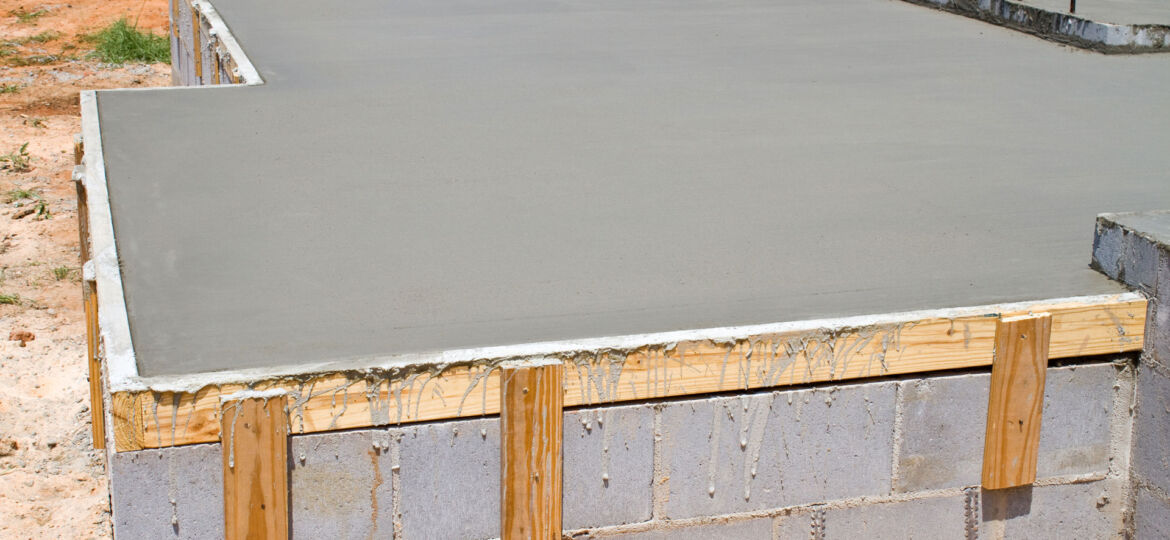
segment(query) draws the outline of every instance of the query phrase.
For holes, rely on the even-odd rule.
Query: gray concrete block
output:
[[[653,433],[654,411],[651,406],[634,406],[572,411],[565,414],[564,437],[564,466],[563,521],[566,530],[633,523],[650,520],[652,508],[653,455]]]
[[[892,435],[894,414],[894,383],[843,385],[831,390],[803,390],[685,401],[668,404],[662,409],[662,454],[669,478],[666,514],[672,519],[782,507],[863,495],[881,495],[889,492]]]
[[[222,457],[219,443],[110,454],[109,466],[111,501],[115,536],[120,540],[153,540],[175,538],[192,539],[223,538]]]
[[[479,420],[457,421],[401,427],[389,430],[391,436],[400,437],[400,506],[403,537],[408,539],[445,538],[475,539],[496,537],[499,533],[499,517],[500,463],[498,418]]]
[[[825,510],[822,521],[825,539],[851,539],[860,538],[889,539],[899,538],[908,540],[915,539],[966,538],[966,518],[965,495],[954,496],[880,504],[872,504],[850,508]]]
[[[1170,491],[1170,454],[1167,450],[1170,446],[1170,378],[1147,364],[1139,364],[1138,369],[1137,396],[1137,407],[1134,421],[1132,466],[1135,475],[1147,482],[1165,491]]]
[[[1124,525],[1122,514],[1124,491],[1119,481],[1112,480],[1077,484],[1018,488],[994,491],[984,491],[982,501],[982,519],[979,532],[980,538],[998,538],[1001,530],[1006,538],[1017,538],[1061,540],[1069,538],[1114,538],[1122,536]]]
[[[1147,333],[1149,337],[1146,343],[1147,352],[1152,353],[1154,359],[1163,366],[1170,366],[1170,250],[1163,250],[1160,255],[1157,285],[1154,297],[1149,304],[1151,313],[1147,320]]]
[[[718,539],[751,540],[772,540],[772,520],[768,518],[757,518],[748,520],[726,522],[656,530],[635,533],[613,534],[605,534],[601,533],[589,536],[586,538],[600,538],[620,540],[707,540]]]
[[[1046,377],[1045,396],[1037,463],[1037,478],[1077,474],[1104,473],[1108,472],[1111,443],[1111,424],[1118,369],[1108,364],[1093,364],[1049,369]],[[983,448],[981,442],[978,449],[981,457]]]
[[[1137,289],[1150,294],[1155,291],[1159,255],[1163,248],[1148,238],[1134,232],[1129,232],[1124,235],[1125,245],[1121,260],[1122,270],[1122,281]]]
[[[903,382],[900,387],[902,418],[901,440],[897,452],[898,475],[894,484],[895,491],[906,492],[929,489],[980,484],[990,376],[985,374],[929,378]]]
[[[914,380],[901,383],[902,417],[902,435],[898,450],[898,477],[895,481],[895,490],[900,492],[979,485],[981,477],[990,374],[975,374]],[[1111,433],[1111,417],[1116,369],[1109,363],[1048,369],[1037,468],[1038,478],[1108,471]]]
[[[1114,223],[1102,218],[1098,218],[1094,238],[1092,260],[1092,266],[1111,278],[1118,280],[1121,273],[1120,263],[1124,246],[1124,235],[1122,229]]]
[[[393,510],[391,464],[388,451],[390,438],[384,430],[357,431],[296,436],[289,442],[293,465],[290,472],[291,537],[296,538],[393,538]]]
[[[774,533],[773,538],[781,540],[806,540],[816,537],[820,529],[819,522],[823,517],[824,509],[812,508],[804,508],[774,517]]]
[[[1160,262],[1166,252],[1170,250],[1170,239],[1166,236],[1170,227],[1170,212],[1143,212],[1126,214],[1104,214],[1098,217],[1093,254],[1093,265],[1110,277],[1149,294],[1155,291],[1160,270]]]
[[[1136,506],[1134,518],[1135,538],[1140,539],[1163,539],[1170,538],[1170,501],[1164,500],[1147,490],[1139,488],[1136,495]]]

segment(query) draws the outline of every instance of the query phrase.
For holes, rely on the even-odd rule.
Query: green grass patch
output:
[[[0,85],[0,94],[12,94],[19,93],[23,86],[18,84],[6,84],[4,85]]]
[[[27,172],[31,170],[30,160],[30,156],[27,149],[29,143],[25,142],[18,150],[6,154],[0,155],[0,169],[8,170],[11,172]]]
[[[139,62],[154,63],[160,62],[169,63],[170,57],[170,44],[167,36],[141,32],[123,18],[97,33],[86,36],[86,40],[95,44],[94,56],[104,62],[111,63]]]
[[[55,55],[32,55],[28,56],[13,56],[8,59],[8,65],[15,67],[21,67],[35,65],[47,65],[67,60],[73,59],[72,57]]]
[[[51,31],[45,31],[35,35],[24,38],[18,41],[22,44],[31,43],[37,43],[41,44],[58,39],[62,34],[59,32],[49,30]]]
[[[19,295],[13,294],[4,294],[0,293],[0,305],[19,305],[21,302]]]
[[[34,21],[40,17],[49,13],[49,11],[45,9],[38,9],[31,12],[22,7],[15,10],[9,11],[9,15],[17,18],[18,22],[27,24],[36,22]]]
[[[37,200],[41,199],[41,195],[37,192],[32,190],[21,188],[17,188],[9,191],[6,195],[8,203],[26,199],[33,200]]]
[[[58,281],[62,281],[66,279],[71,275],[72,269],[68,267],[63,266],[59,267],[52,268],[53,277]]]

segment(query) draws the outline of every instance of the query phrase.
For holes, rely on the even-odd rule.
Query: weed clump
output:
[[[152,32],[146,33],[141,32],[123,18],[97,33],[86,36],[87,40],[96,45],[94,55],[102,61],[109,63],[143,62],[152,63],[163,62],[170,63],[170,40],[164,35],[156,35]]]
[[[29,143],[25,142],[18,150],[6,154],[0,155],[0,169],[6,170],[17,173],[31,171],[30,156],[27,149]]]

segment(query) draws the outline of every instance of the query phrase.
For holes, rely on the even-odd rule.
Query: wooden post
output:
[[[225,400],[222,406],[221,425],[224,488],[225,536],[226,540],[286,540],[289,534],[287,432],[286,398],[282,395],[275,397],[247,397],[237,400]]]
[[[982,488],[993,490],[1033,484],[1035,480],[1051,327],[1051,316],[1047,313],[1001,318],[997,325],[990,389],[982,477]]]
[[[193,52],[194,72],[196,80],[196,85],[203,85],[202,74],[202,48],[200,42],[200,12],[193,2],[190,6],[192,25],[192,42]]]
[[[97,322],[97,296],[93,288],[93,283],[83,280],[83,300],[85,312],[87,335],[87,357],[89,374],[92,440],[95,449],[106,449],[106,440],[104,405],[101,377],[101,366],[97,356],[98,327]]]
[[[562,446],[563,424],[563,364],[558,363],[525,363],[505,364],[501,369],[501,540],[560,540],[562,529]]]
[[[89,376],[92,440],[95,449],[105,449],[104,399],[102,395],[101,366],[97,356],[99,335],[96,284],[88,279],[83,270],[82,283],[82,297],[86,326],[87,348],[87,359]],[[85,186],[80,180],[75,180],[75,191],[77,199],[80,260],[82,267],[90,260],[88,226],[88,210]],[[74,139],[74,165],[81,165],[84,155],[84,143],[77,135]]]

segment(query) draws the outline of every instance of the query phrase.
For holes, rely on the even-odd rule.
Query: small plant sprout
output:
[[[35,23],[38,18],[45,15],[49,12],[47,9],[39,9],[32,11],[28,11],[23,7],[17,8],[19,9],[9,11],[9,15],[17,18],[19,23],[26,24]]]
[[[39,199],[40,195],[35,191],[23,188],[17,188],[9,191],[6,195],[7,202],[14,202],[27,199],[32,200]]]
[[[17,173],[31,171],[30,156],[27,150],[29,142],[24,142],[17,151],[6,154],[0,155],[0,169],[2,169]]]
[[[52,268],[53,277],[58,281],[62,281],[68,279],[72,272],[71,268],[63,266]]]

